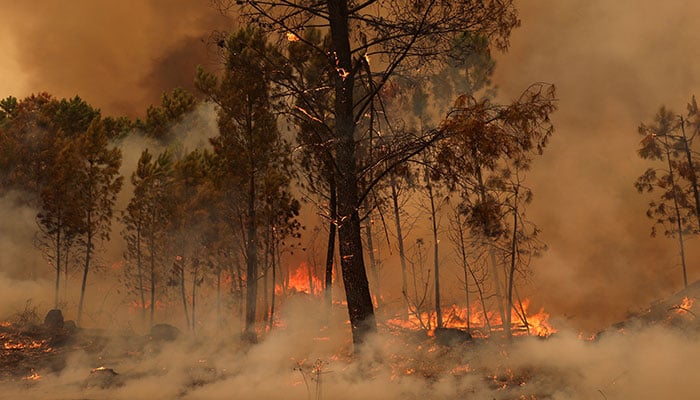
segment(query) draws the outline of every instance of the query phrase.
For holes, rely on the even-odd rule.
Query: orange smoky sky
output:
[[[201,64],[210,68],[215,59],[209,38],[215,30],[228,28],[231,23],[206,0],[127,0],[123,1],[89,0],[60,1],[55,0],[26,1],[4,1],[0,18],[0,92],[3,97],[10,95],[21,98],[32,93],[46,91],[58,97],[70,97],[78,95],[110,114],[141,115],[148,105],[157,102],[162,91],[178,87],[193,89],[195,66]]]
[[[693,95],[700,93],[700,54],[697,48],[700,38],[696,23],[700,18],[700,4],[688,1],[661,2],[642,0],[607,1],[603,0],[530,0],[517,2],[523,26],[514,33],[509,52],[498,57],[496,80],[502,96],[513,98],[531,82],[544,81],[556,84],[559,109],[553,117],[556,130],[550,145],[528,178],[536,196],[528,214],[542,229],[550,251],[536,263],[533,285],[549,308],[581,323],[604,319],[611,322],[646,306],[649,302],[683,288],[677,241],[662,237],[650,238],[651,221],[645,215],[650,196],[637,194],[633,183],[651,164],[636,155],[641,140],[636,130],[641,122],[651,122],[662,104],[681,114]],[[689,282],[700,279],[700,255],[697,237],[686,242]]]
[[[700,28],[700,4],[691,1],[621,0],[516,0],[523,26],[513,32],[509,52],[497,55],[496,82],[501,100],[513,99],[533,82],[552,82],[557,88],[559,109],[554,116],[556,131],[543,157],[537,160],[527,180],[536,195],[527,215],[542,228],[549,251],[533,263],[534,274],[527,278],[535,302],[581,326],[592,327],[618,319],[656,299],[681,288],[682,282],[676,243],[672,239],[648,237],[651,225],[645,214],[648,197],[637,194],[632,184],[648,165],[635,155],[641,138],[636,134],[639,122],[650,121],[662,103],[681,113],[693,94],[700,93]],[[0,21],[0,95],[21,97],[44,90],[58,97],[79,95],[109,114],[143,115],[148,104],[157,102],[161,92],[177,86],[191,88],[196,64],[203,64],[210,71],[218,63],[208,40],[213,31],[230,29],[232,24],[205,0],[74,0],[3,1]],[[690,282],[700,278],[700,255],[697,238],[688,240],[688,262]]]

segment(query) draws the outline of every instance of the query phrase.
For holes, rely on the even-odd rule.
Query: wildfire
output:
[[[22,380],[31,381],[36,381],[42,379],[42,376],[39,374],[33,369],[30,370],[31,374],[27,376],[21,378]]]
[[[695,300],[696,299],[685,296],[682,300],[680,304],[678,306],[674,307],[677,314],[681,314],[685,313],[692,312],[690,311],[693,306]]]
[[[295,42],[300,40],[298,36],[293,33],[289,32],[287,34],[286,32],[286,37],[289,42]]]
[[[316,275],[315,268],[306,263],[302,262],[289,276],[286,289],[298,293],[304,293],[312,295],[320,295],[323,289],[323,283]],[[284,289],[282,285],[277,285],[275,290],[278,295],[283,293]]]
[[[45,346],[46,342],[45,340],[37,341],[30,341],[25,343],[17,341],[7,340],[3,345],[4,349],[9,350],[33,349],[41,348]]]
[[[461,307],[454,305],[442,310],[443,322],[446,327],[468,330],[473,334],[477,332],[488,335],[488,330],[495,331],[503,331],[503,324],[500,314],[496,312],[489,312],[485,313],[477,306],[472,306],[469,310],[465,307]],[[511,310],[511,331],[514,336],[523,336],[527,335],[545,337],[549,336],[557,331],[549,322],[550,315],[542,309],[533,314],[527,311],[530,303],[529,299],[525,299],[517,306],[519,310]],[[388,320],[388,324],[399,328],[412,329],[426,328],[431,329],[437,326],[437,317],[435,312],[423,312],[419,314],[409,310],[407,319],[396,318]]]

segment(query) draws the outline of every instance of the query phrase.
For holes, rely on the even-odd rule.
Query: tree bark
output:
[[[686,265],[684,248],[683,229],[681,219],[680,211],[676,194],[676,186],[673,168],[671,160],[670,149],[666,139],[665,144],[670,181],[673,192],[673,201],[679,239],[679,245],[682,267],[684,288],[688,288],[687,272]]]
[[[433,246],[433,257],[435,276],[435,304],[437,328],[442,328],[443,326],[440,293],[439,257],[439,248],[437,232],[436,209],[434,199],[434,194],[429,173],[426,166],[426,188],[428,192],[430,203],[431,218],[432,222]]]
[[[695,205],[695,214],[697,219],[698,225],[698,229],[700,229],[700,191],[698,187],[697,177],[696,175],[689,144],[685,131],[685,121],[681,116],[681,124],[682,136],[683,144],[688,164],[690,177],[689,175],[690,182],[693,190]]]
[[[506,300],[506,321],[504,321],[504,328],[507,338],[512,338],[512,331],[511,327],[513,304],[513,296],[514,278],[516,267],[517,238],[518,218],[518,209],[517,205],[518,197],[518,190],[516,186],[514,195],[513,222],[513,226],[511,248],[510,270],[507,278],[508,280],[508,288]]]
[[[329,190],[330,194],[329,205],[330,217],[328,241],[325,266],[325,293],[327,306],[329,311],[332,309],[332,293],[333,271],[333,265],[335,249],[335,244],[337,221],[337,190],[334,175],[331,175],[329,182]]]
[[[398,200],[397,186],[395,177],[392,173],[391,178],[391,194],[392,198],[398,246],[401,265],[402,283],[402,294],[406,302],[406,308],[405,319],[409,318],[408,307],[410,306],[408,298],[407,287],[407,271],[406,260],[403,237]]]
[[[92,248],[92,230],[90,227],[92,223],[91,217],[92,215],[90,211],[88,211],[87,220],[87,226],[89,227],[87,233],[86,249],[84,269],[83,274],[81,286],[80,298],[78,308],[78,312],[76,322],[79,327],[81,325],[84,300],[86,288],[86,284],[91,260]]]
[[[61,267],[60,269],[61,253],[61,239],[60,241],[61,235],[61,230],[62,229],[58,228],[56,234],[56,239],[55,244],[56,248],[56,252],[55,256],[56,260],[56,270],[55,295],[54,308],[58,310],[59,297],[60,283]]]
[[[257,300],[257,247],[255,197],[256,195],[254,174],[251,173],[248,191],[248,209],[246,259],[246,303],[244,339],[252,343],[257,342],[257,335],[255,329],[256,310]]]
[[[368,334],[376,331],[376,322],[363,257],[359,214],[358,209],[358,191],[357,184],[354,109],[354,100],[353,96],[354,84],[353,68],[351,56],[347,0],[328,1],[328,7],[333,55],[337,73],[334,75],[335,91],[334,107],[336,121],[335,128],[336,158],[338,169],[338,212],[339,220],[338,233],[342,275],[345,288],[353,340],[356,345],[363,343]]]

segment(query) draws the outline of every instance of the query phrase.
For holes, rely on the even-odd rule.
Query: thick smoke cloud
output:
[[[553,116],[556,132],[543,158],[537,161],[528,181],[536,194],[529,215],[542,229],[551,251],[536,263],[533,286],[550,311],[570,317],[579,327],[592,329],[624,317],[627,312],[643,308],[647,303],[682,287],[681,271],[676,242],[671,239],[649,237],[651,222],[644,215],[650,197],[637,194],[632,183],[650,165],[635,155],[641,138],[636,132],[640,122],[651,122],[662,103],[681,114],[692,95],[700,92],[700,68],[695,55],[700,33],[694,26],[700,15],[698,4],[684,1],[662,3],[650,1],[518,1],[523,26],[514,32],[509,52],[498,57],[495,80],[504,98],[513,98],[533,81],[553,82],[557,88],[559,111]],[[689,281],[698,280],[696,238],[688,242]]]
[[[10,95],[21,97],[44,90],[58,97],[71,97],[77,94],[110,114],[142,115],[147,105],[158,101],[161,93],[178,86],[193,90],[194,70],[197,64],[206,65],[215,61],[215,55],[210,53],[209,37],[213,30],[230,27],[230,22],[205,0],[100,1],[80,0],[71,2],[45,1],[35,3],[9,2],[3,3],[2,52],[10,58],[0,64],[5,83],[0,84],[3,97]]]

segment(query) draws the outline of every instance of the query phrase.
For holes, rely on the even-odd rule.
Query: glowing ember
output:
[[[298,36],[293,33],[289,32],[285,34],[287,35],[286,36],[287,40],[291,42],[295,42],[300,40]]]
[[[31,374],[22,378],[22,380],[33,381],[39,380],[43,377],[37,373],[34,369],[31,369]]]
[[[22,342],[9,340],[3,344],[4,349],[9,350],[31,349],[35,349],[43,347],[46,343],[46,340],[36,341],[32,341],[24,343]]]

